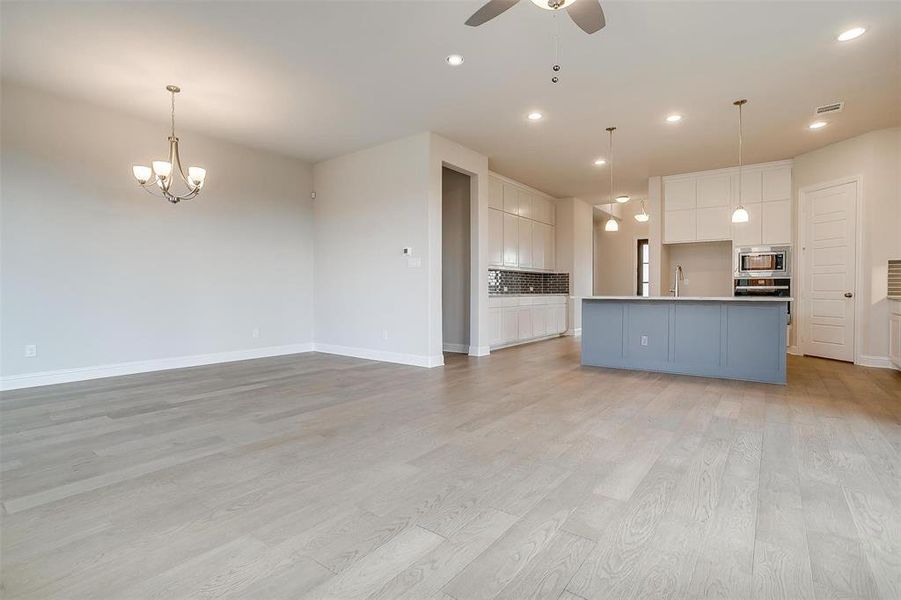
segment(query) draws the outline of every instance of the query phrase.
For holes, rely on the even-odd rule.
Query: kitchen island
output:
[[[786,383],[786,334],[789,297],[677,297],[591,296],[580,298],[582,306],[582,339],[581,364],[591,366],[661,372],[781,384]]]

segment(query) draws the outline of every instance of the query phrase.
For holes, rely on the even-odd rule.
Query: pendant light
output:
[[[157,160],[151,162],[152,167],[141,165],[133,165],[132,172],[139,185],[149,193],[160,196],[173,204],[196,197],[201,191],[204,185],[206,174],[206,169],[195,166],[188,167],[186,175],[182,166],[179,154],[179,139],[175,134],[175,95],[181,91],[177,85],[167,85],[166,90],[170,93],[171,109],[171,127],[168,139],[169,149],[167,160]],[[182,194],[175,193],[172,183],[176,176],[182,180],[185,190]]]
[[[613,134],[617,127],[607,127],[606,130],[609,135],[609,151],[610,173],[610,203],[614,204],[614,165],[613,142]],[[616,232],[619,228],[618,223],[615,218],[611,216],[605,223],[605,231],[612,232]]]
[[[739,147],[738,192],[738,206],[732,214],[731,219],[732,223],[745,223],[749,221],[749,212],[743,207],[742,200],[742,169],[743,165],[742,146],[742,107],[749,101],[746,99],[739,99],[732,103],[738,107],[739,121]]]
[[[644,200],[641,200],[640,207],[641,205],[641,212],[634,215],[635,220],[641,223],[649,222],[649,215],[646,210]]]

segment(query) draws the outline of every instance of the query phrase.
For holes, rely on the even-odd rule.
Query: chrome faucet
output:
[[[683,270],[681,265],[676,265],[674,271],[674,287],[670,291],[673,293],[674,297],[679,297],[680,293],[680,281],[683,280]]]

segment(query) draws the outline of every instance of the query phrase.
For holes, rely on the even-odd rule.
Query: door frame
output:
[[[795,271],[799,279],[799,294],[795,296],[795,307],[798,318],[797,346],[801,355],[805,355],[808,318],[806,303],[807,292],[806,285],[806,252],[807,234],[806,230],[807,196],[814,192],[833,187],[850,183],[856,184],[855,229],[855,276],[853,284],[855,307],[853,312],[854,326],[854,334],[852,342],[852,355],[854,364],[860,364],[860,351],[862,343],[863,302],[860,302],[860,296],[862,269],[862,236],[863,212],[863,176],[858,174],[801,187],[798,192],[797,220],[798,232],[798,245],[801,251],[796,257]]]

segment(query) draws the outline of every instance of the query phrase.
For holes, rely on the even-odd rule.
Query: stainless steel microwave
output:
[[[755,246],[753,247],[740,247],[735,249],[734,270],[734,277],[791,277],[791,246]]]

